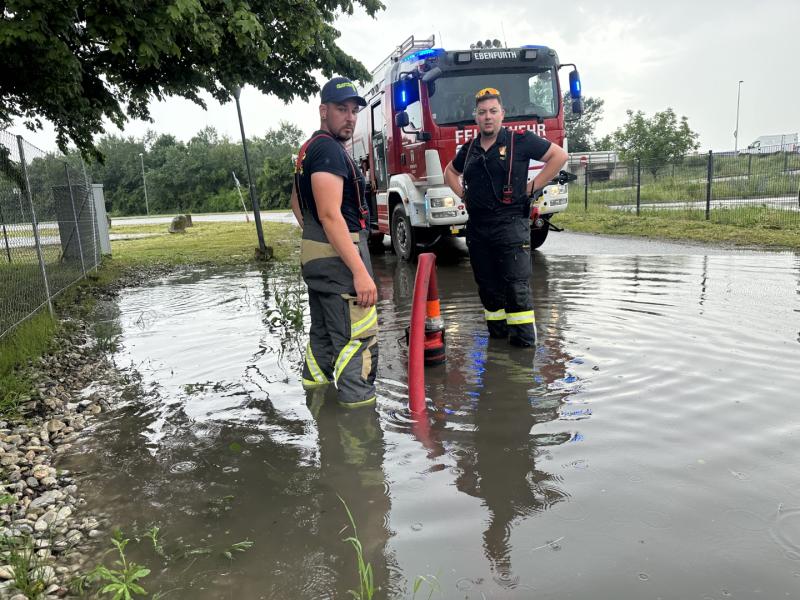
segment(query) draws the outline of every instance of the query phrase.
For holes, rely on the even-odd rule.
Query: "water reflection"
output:
[[[552,446],[570,441],[574,433],[554,427],[538,436],[538,427],[557,420],[570,388],[561,386],[570,359],[559,333],[563,326],[556,290],[550,288],[546,258],[539,255],[533,281],[534,297],[542,302],[536,308],[541,344],[539,350],[513,348],[505,340],[490,340],[482,320],[482,311],[468,264],[441,260],[438,270],[442,308],[447,328],[448,360],[444,366],[426,369],[426,391],[430,398],[432,410],[427,418],[419,419],[411,429],[427,451],[427,458],[438,463],[454,460],[454,485],[458,491],[481,501],[487,513],[482,539],[483,551],[496,583],[505,588],[514,588],[520,583],[512,565],[512,534],[518,524],[568,497],[559,477],[540,468]],[[379,268],[382,295],[392,300],[389,321],[407,322],[413,289],[414,267],[405,263],[389,263],[385,270]],[[392,376],[403,377],[398,368]]]

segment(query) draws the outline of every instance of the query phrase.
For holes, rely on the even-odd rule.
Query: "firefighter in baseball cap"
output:
[[[376,399],[375,384],[378,356],[377,338],[378,317],[375,305],[377,296],[367,244],[368,211],[364,194],[364,181],[360,171],[344,148],[344,143],[352,137],[360,108],[366,104],[349,78],[337,77],[326,83],[321,90],[320,127],[301,148],[297,159],[291,203],[293,211],[302,229],[301,256],[302,275],[308,287],[311,323],[303,370],[303,386],[309,389],[335,383],[340,404],[350,407],[374,404]]]
[[[465,200],[469,216],[466,236],[470,259],[490,337],[507,338],[512,345],[525,347],[536,343],[535,319],[529,283],[531,272],[530,245],[530,198],[535,190],[542,188],[557,174],[568,158],[567,153],[560,147],[528,131],[514,132],[502,126],[504,114],[500,91],[492,86],[478,91],[475,97],[475,120],[480,134],[464,145],[445,169],[445,180],[455,193]],[[544,165],[531,183],[526,180],[530,160],[542,161]]]

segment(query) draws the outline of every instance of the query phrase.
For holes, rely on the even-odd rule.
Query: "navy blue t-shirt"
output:
[[[465,143],[459,150],[452,163],[456,171],[463,173],[466,190],[466,204],[470,215],[485,215],[520,214],[520,207],[528,206],[527,183],[528,170],[530,160],[540,160],[549,149],[551,142],[528,131],[514,133],[513,164],[511,175],[511,184],[513,191],[513,199],[511,204],[501,203],[503,188],[508,183],[508,158],[511,152],[511,132],[503,127],[494,144],[487,151],[482,148],[479,137],[472,143]]]
[[[364,179],[359,169],[357,168],[341,143],[323,131],[317,131],[311,137],[320,136],[307,146],[305,155],[302,162],[299,180],[299,189],[301,201],[307,205],[314,219],[319,222],[318,214],[313,196],[311,184],[311,175],[316,172],[325,172],[334,174],[343,178],[343,196],[341,210],[350,232],[358,232],[363,228],[361,222],[361,207],[366,205],[364,198]],[[357,199],[357,190],[361,197]]]

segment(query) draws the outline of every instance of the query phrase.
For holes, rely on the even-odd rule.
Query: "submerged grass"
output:
[[[140,274],[152,268],[165,268],[190,265],[226,265],[255,263],[254,254],[257,243],[254,223],[221,223],[199,222],[182,234],[166,234],[167,224],[116,227],[112,233],[147,233],[160,234],[145,238],[119,240],[112,243],[112,256],[104,258],[101,267],[57,296],[54,302],[57,315],[61,317],[72,315],[84,316],[89,313],[93,301],[92,288],[104,288],[126,276]],[[60,328],[58,320],[51,317],[45,306],[33,317],[23,322],[0,340],[0,417],[15,414],[21,399],[32,392],[32,383],[19,367],[47,352]],[[274,249],[274,261],[285,261],[298,252],[300,229],[288,224],[263,222],[266,243]],[[100,324],[94,328],[98,351],[112,352],[116,348],[118,333],[113,324]],[[32,291],[41,288],[39,266],[35,265],[13,265],[1,265],[13,271],[16,282],[20,277],[21,269],[27,269]],[[0,291],[0,301],[4,293],[13,295],[6,299],[6,303],[20,302],[19,298],[35,297],[16,286],[4,288]],[[295,322],[298,318],[293,310],[296,303],[292,299],[285,308],[291,322]]]

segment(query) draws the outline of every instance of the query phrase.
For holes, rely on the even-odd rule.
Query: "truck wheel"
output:
[[[416,242],[414,232],[409,219],[402,204],[398,204],[393,211],[391,225],[391,235],[393,248],[398,257],[407,261],[411,261],[416,255]]]
[[[539,228],[531,227],[530,234],[531,245],[531,249],[535,249],[540,247],[545,241],[549,232],[549,224],[546,219],[543,226]]]

